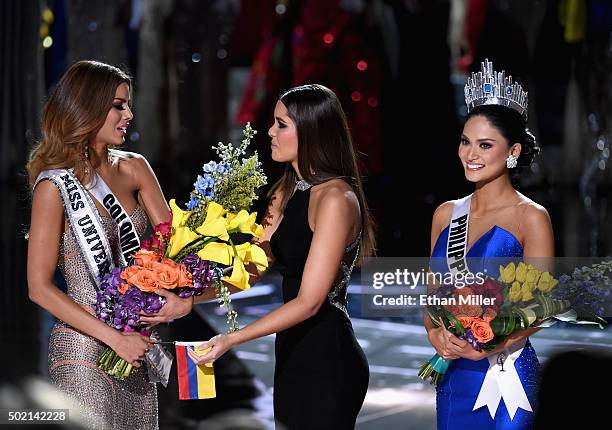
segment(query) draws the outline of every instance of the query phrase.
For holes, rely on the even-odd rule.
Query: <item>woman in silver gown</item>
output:
[[[57,183],[51,180],[36,181],[40,174],[58,169],[68,169],[80,184],[89,184],[94,177],[102,178],[129,215],[136,233],[141,236],[150,220],[154,224],[169,220],[170,212],[156,178],[147,161],[141,155],[108,149],[124,142],[127,128],[133,116],[131,110],[131,80],[122,70],[106,64],[90,61],[82,61],[73,65],[62,78],[44,108],[42,118],[42,140],[32,153],[27,167],[32,188],[32,211],[28,255],[28,286],[30,299],[51,313],[59,320],[52,332],[49,342],[49,370],[52,383],[61,391],[74,398],[82,415],[96,428],[125,429],[158,429],[156,385],[149,382],[140,361],[151,345],[148,338],[135,333],[121,333],[96,318],[91,305],[95,303],[97,282],[69,222],[68,214],[72,200],[64,198]],[[96,367],[96,359],[107,345],[137,369],[125,380],[119,382]],[[115,266],[120,264],[117,224],[102,203],[90,195],[92,208],[106,236]],[[163,314],[166,320],[179,317],[191,311],[191,301],[169,298]],[[66,280],[68,288],[66,295],[53,284],[53,275],[58,264]]]

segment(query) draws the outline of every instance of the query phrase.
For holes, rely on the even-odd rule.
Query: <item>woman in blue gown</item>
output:
[[[462,257],[471,273],[484,272],[494,278],[498,277],[500,260],[527,260],[539,266],[547,265],[554,253],[553,234],[548,213],[544,208],[521,194],[512,186],[511,176],[517,175],[521,167],[528,167],[538,151],[533,135],[526,129],[527,97],[518,84],[493,72],[491,63],[487,61],[483,65],[482,72],[473,75],[466,86],[466,102],[468,106],[468,115],[462,134],[458,152],[467,180],[476,184],[472,195],[460,200],[446,202],[438,207],[433,216],[431,236],[431,271],[436,272],[449,272],[451,253],[448,249],[456,246],[449,231],[458,209],[462,206],[466,216]],[[452,362],[437,387],[437,421],[439,430],[462,429],[523,429],[530,428],[534,413],[539,365],[536,354],[527,337],[537,329],[528,329],[515,333],[491,352],[477,351],[466,341],[460,339],[442,327],[436,328],[426,313],[425,322],[429,340],[439,354]],[[514,365],[520,382],[512,386],[500,387],[501,396],[482,396],[481,392],[487,373],[500,370],[493,365],[502,364],[509,355],[512,359],[506,365]],[[517,405],[516,397],[526,399]]]

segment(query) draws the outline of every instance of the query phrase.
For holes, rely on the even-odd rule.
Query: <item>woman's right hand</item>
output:
[[[439,327],[437,328],[433,328],[428,331],[428,337],[430,342],[440,356],[445,359],[452,360],[460,358],[463,349],[468,343],[464,340],[460,339],[452,333],[443,327]]]
[[[131,333],[121,333],[116,339],[110,347],[122,358],[135,367],[140,367],[140,363],[138,361],[143,359],[147,351],[152,347],[153,343],[149,337],[146,337],[138,333],[133,332]]]

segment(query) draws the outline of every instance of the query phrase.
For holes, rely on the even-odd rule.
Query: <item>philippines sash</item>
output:
[[[455,201],[450,221],[447,245],[446,250],[447,264],[450,272],[454,277],[459,273],[465,273],[469,271],[466,259],[468,236],[469,216],[472,194],[459,200]]]

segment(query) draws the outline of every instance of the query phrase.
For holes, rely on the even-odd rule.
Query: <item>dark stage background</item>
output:
[[[486,57],[521,81],[528,88],[530,99],[529,124],[543,149],[540,158],[521,178],[520,191],[547,207],[553,222],[558,257],[606,257],[612,252],[610,141],[612,54],[612,7],[609,1],[515,0],[209,0],[1,0],[0,5],[0,168],[2,252],[0,279],[1,360],[2,378],[27,396],[23,380],[28,374],[45,377],[46,341],[52,320],[28,299],[25,271],[30,197],[24,168],[30,147],[40,136],[40,111],[49,91],[73,61],[92,58],[126,68],[134,78],[134,115],[124,149],[143,153],[155,170],[167,198],[186,201],[201,166],[215,155],[210,147],[220,141],[240,141],[242,125],[248,121],[259,131],[254,144],[272,184],[282,170],[271,161],[267,131],[278,94],[284,89],[304,83],[322,83],[337,92],[348,115],[365,174],[367,195],[378,225],[379,256],[428,256],[431,217],[438,204],[471,192],[456,154],[465,108],[463,104],[463,87],[467,72],[478,69]],[[375,364],[385,348],[378,337],[367,334],[377,329],[407,354],[431,352],[422,334],[401,329],[401,322],[360,318],[359,309],[352,310],[358,336],[371,361],[372,385],[358,428],[405,428],[394,417],[411,417],[416,428],[431,428],[433,421],[432,391],[411,374],[414,364],[400,358],[396,364]],[[179,404],[173,390],[160,390],[161,428],[180,428],[232,408],[256,412],[270,408],[270,374],[273,352],[267,339],[218,361],[219,398],[213,401]],[[204,305],[186,319],[166,328],[168,338],[206,339],[223,328],[223,319],[212,305]],[[273,271],[262,288],[236,301],[245,323],[280,303],[278,276]],[[424,407],[398,409],[384,390],[393,385],[393,375],[406,379],[402,393],[408,393]],[[564,334],[550,331],[542,348]],[[579,334],[572,339],[589,345],[589,335]],[[269,411],[260,413],[262,421],[270,420]],[[257,208],[261,213],[266,201],[262,196]],[[406,326],[418,328],[418,321],[408,320]]]

